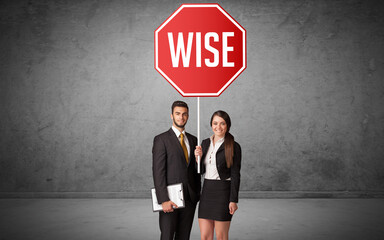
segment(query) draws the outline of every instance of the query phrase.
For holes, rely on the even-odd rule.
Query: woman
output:
[[[238,208],[237,204],[240,181],[241,153],[241,148],[239,144],[234,141],[234,137],[229,133],[231,122],[229,115],[223,111],[217,111],[212,115],[210,123],[214,134],[210,138],[203,140],[201,146],[197,146],[195,151],[196,159],[199,155],[202,161],[201,168],[201,173],[205,174],[203,188],[199,206],[198,215],[201,234],[201,239],[208,240],[212,240],[214,235],[215,230],[217,240],[227,240],[231,220],[233,215]]]

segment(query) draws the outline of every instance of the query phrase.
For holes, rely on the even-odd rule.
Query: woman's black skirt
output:
[[[209,219],[219,221],[231,221],[232,216],[229,212],[229,203],[230,193],[231,181],[212,180],[204,179],[202,194],[200,200],[198,214],[198,218]]]

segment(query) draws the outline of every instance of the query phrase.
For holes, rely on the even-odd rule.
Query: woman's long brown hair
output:
[[[225,112],[221,110],[217,111],[212,115],[210,123],[211,127],[212,127],[213,118],[216,116],[223,118],[226,123],[227,127],[227,130],[225,134],[224,143],[225,153],[227,168],[229,168],[233,165],[234,145],[234,139],[233,135],[229,133],[229,132],[231,125],[231,121],[229,115]]]

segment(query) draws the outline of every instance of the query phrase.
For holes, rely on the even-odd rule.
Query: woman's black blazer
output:
[[[240,145],[236,142],[234,142],[234,148],[233,165],[229,168],[227,168],[225,157],[224,143],[218,148],[216,155],[216,166],[221,180],[224,181],[230,177],[231,177],[230,201],[231,202],[238,202],[238,197],[240,182],[241,155],[241,149]],[[203,175],[205,172],[205,167],[204,160],[209,148],[211,142],[210,138],[206,138],[208,139],[203,140],[202,145],[201,144],[203,153],[202,157],[201,172]]]

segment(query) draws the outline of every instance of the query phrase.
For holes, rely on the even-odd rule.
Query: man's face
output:
[[[173,112],[171,115],[171,119],[173,120],[173,124],[177,127],[180,128],[184,128],[187,122],[189,116],[188,113],[188,109],[184,107],[180,107],[176,106],[173,110]]]

